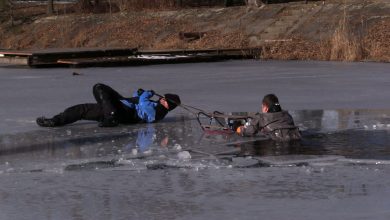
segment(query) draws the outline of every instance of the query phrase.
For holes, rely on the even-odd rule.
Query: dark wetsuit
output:
[[[63,112],[57,115],[52,118],[56,126],[60,126],[78,121],[79,120],[87,120],[102,121],[106,118],[113,117],[120,123],[125,124],[143,122],[153,122],[164,118],[168,111],[166,110],[156,102],[147,99],[154,95],[148,91],[144,91],[145,95],[140,94],[140,97],[125,98],[109,86],[102,84],[96,84],[93,88],[93,94],[97,102],[95,103],[79,104],[68,108]],[[142,102],[138,103],[142,98]],[[125,100],[127,104],[123,104]]]
[[[258,131],[268,136],[272,139],[278,141],[289,141],[300,140],[301,136],[298,128],[294,124],[293,118],[291,116],[287,111],[279,111],[281,112],[267,113],[259,113],[251,120],[245,124],[241,134],[245,136],[250,136],[255,135]]]

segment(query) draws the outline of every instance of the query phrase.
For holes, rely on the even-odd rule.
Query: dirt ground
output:
[[[265,59],[333,60],[359,61],[364,60],[390,62],[390,2],[386,0],[374,0],[340,1],[330,1],[296,2],[264,5],[260,7],[231,7],[195,8],[172,10],[119,11],[114,13],[86,14],[77,13],[68,5],[56,5],[56,16],[46,16],[44,7],[29,7],[14,11],[12,21],[4,12],[0,17],[0,48],[21,50],[28,49],[90,47],[112,47],[148,49],[200,49],[223,48],[242,48],[255,47],[262,48],[262,52],[259,57]],[[181,38],[180,33],[196,32],[201,34],[199,39]]]

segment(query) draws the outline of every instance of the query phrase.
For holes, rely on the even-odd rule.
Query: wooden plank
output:
[[[169,57],[165,57],[161,56],[157,58],[139,57],[107,57],[84,59],[61,59],[57,61],[60,64],[64,64],[76,66],[137,66],[142,65],[165,64],[184,63],[207,62],[213,62],[225,60],[230,59],[239,59],[243,58],[240,56],[214,55],[204,55],[200,56],[187,56]]]
[[[78,65],[80,62],[80,60],[72,59],[59,59],[61,60],[57,60],[57,63],[61,64],[72,65]]]
[[[0,55],[15,56],[30,56],[32,55],[32,51],[25,51],[9,50],[1,50],[0,48]]]
[[[21,62],[32,67],[45,67],[66,65],[99,66],[131,65],[144,65],[164,63],[198,62],[209,62],[230,59],[240,59],[253,58],[260,54],[260,49],[254,48],[232,49],[212,49],[190,50],[177,49],[173,50],[143,50],[139,51],[135,48],[71,48],[59,49],[54,48],[45,50],[29,51],[0,50],[0,57],[25,57],[26,61]],[[13,62],[18,62],[7,58],[4,62],[10,63]]]
[[[49,56],[54,55],[71,55],[76,57],[79,56],[85,56],[83,55],[92,56],[99,56],[106,55],[111,56],[128,55],[132,55],[138,49],[134,48],[66,48],[60,49],[56,48],[52,48],[50,49],[41,50],[35,51],[31,54],[34,55],[40,56],[45,55]]]
[[[107,57],[126,56],[130,56],[134,54],[137,50],[136,48],[72,48],[68,49],[58,50],[60,49],[43,50],[35,52],[30,56],[29,63],[30,66],[41,66],[54,65],[58,64],[58,59],[71,59],[86,58]]]
[[[183,55],[188,54],[186,55],[195,54],[203,54],[201,53],[208,54],[229,55],[235,55],[240,56],[238,55],[247,56],[251,56],[247,58],[249,58],[257,55],[260,54],[260,49],[256,48],[246,48],[242,49],[211,49],[191,50],[141,50],[137,51],[136,55],[155,55],[159,54],[174,55]]]
[[[0,64],[17,65],[27,65],[28,63],[28,58],[26,57],[11,57],[7,56],[3,57],[0,56]]]
[[[218,53],[231,52],[235,52],[239,53],[248,49],[196,49],[192,50],[184,49],[173,49],[171,50],[140,50],[136,53],[139,54],[185,54],[204,53]]]

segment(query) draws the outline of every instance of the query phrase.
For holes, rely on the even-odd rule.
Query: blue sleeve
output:
[[[145,91],[139,98],[139,102],[136,108],[137,109],[137,113],[139,117],[140,118],[144,121],[150,123],[151,123],[155,121],[155,117],[156,111],[155,109],[157,105],[157,103],[153,101],[149,100],[153,95],[154,94],[150,91]]]
[[[149,99],[154,95],[149,89],[148,91],[144,91],[140,97],[139,102],[150,102],[150,101]]]

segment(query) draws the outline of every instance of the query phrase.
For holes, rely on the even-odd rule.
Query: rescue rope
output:
[[[155,95],[161,98],[165,98],[167,100],[174,103],[178,106],[191,113],[195,116],[203,131],[204,130],[218,130],[224,132],[231,131],[231,128],[226,124],[217,119],[224,119],[243,120],[247,120],[252,117],[245,116],[233,115],[228,115],[221,113],[223,112],[215,111],[211,113],[210,113],[196,107],[176,102],[175,100],[169,99],[157,93],[155,93]],[[209,119],[209,125],[206,125],[202,124],[200,117],[204,116]],[[213,121],[217,123],[219,125],[215,126],[211,125]]]

